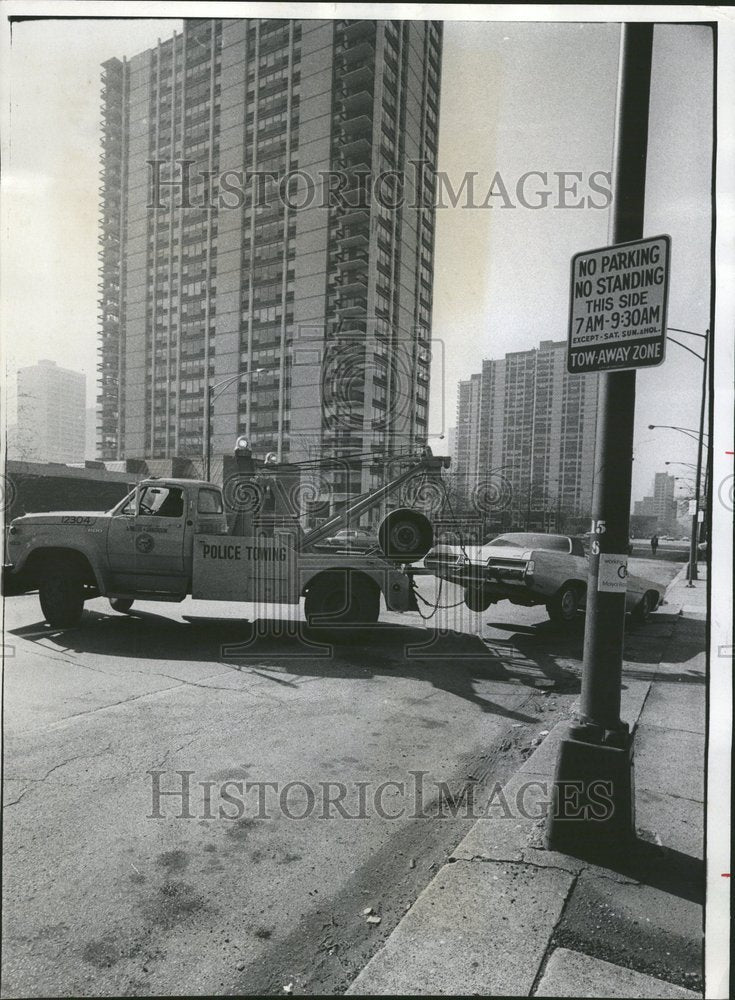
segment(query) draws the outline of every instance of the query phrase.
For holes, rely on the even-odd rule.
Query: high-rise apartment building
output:
[[[34,365],[19,369],[17,375],[17,425],[14,445],[9,457],[25,461],[42,462],[79,463],[85,461],[85,434],[86,378],[84,374],[58,367],[54,361],[43,360]]]
[[[673,529],[676,523],[677,515],[677,504],[675,496],[676,477],[664,472],[659,472],[654,474],[653,493],[634,503],[633,513],[637,516],[655,517],[657,519],[658,529],[663,531]]]
[[[213,386],[211,453],[231,453],[236,436],[245,434],[258,454],[274,451],[284,461],[353,454],[384,456],[415,448],[426,441],[434,242],[434,195],[442,37],[441,23],[427,21],[187,19],[183,32],[128,60],[111,59],[103,66],[103,142],[100,333],[100,454],[102,458],[201,456],[207,386]],[[371,466],[348,463],[332,482],[339,490],[373,485]]]
[[[659,472],[654,474],[654,489],[653,493],[654,503],[657,515],[668,519],[675,515],[676,505],[674,497],[675,495],[676,477],[664,472]]]
[[[542,341],[538,349],[508,353],[503,359],[483,361],[482,371],[459,383],[457,415],[457,475],[470,491],[485,483],[492,484],[498,514],[503,513],[505,523],[516,527],[561,528],[568,519],[589,514],[591,504],[598,391],[597,375],[569,375],[566,369],[566,341]]]
[[[458,389],[457,418],[452,466],[453,471],[465,475],[471,470],[477,470],[480,464],[478,428],[480,424],[480,400],[482,385],[482,375],[478,373],[473,375],[467,380],[460,381]]]

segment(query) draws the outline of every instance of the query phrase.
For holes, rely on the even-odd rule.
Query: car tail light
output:
[[[524,576],[528,577],[532,577],[534,573],[535,565],[534,560],[529,560],[526,565],[524,573]]]

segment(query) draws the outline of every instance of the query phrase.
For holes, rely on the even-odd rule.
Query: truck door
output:
[[[187,505],[184,488],[174,485],[149,483],[144,486],[137,498],[137,503],[133,500],[111,519],[108,535],[108,556],[112,588],[125,592],[147,592],[186,593],[188,575],[185,566],[185,540]]]

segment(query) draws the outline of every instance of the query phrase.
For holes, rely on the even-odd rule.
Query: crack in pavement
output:
[[[60,762],[52,767],[40,778],[30,778],[26,777],[15,779],[10,776],[6,776],[6,780],[25,780],[33,783],[34,788],[38,785],[46,781],[51,774],[65,766],[78,760],[85,759],[93,759],[112,752],[112,744],[110,743],[101,751],[94,753],[86,753],[77,755]],[[4,808],[6,808],[19,803],[32,788],[25,788],[16,799],[4,804]]]
[[[163,766],[173,755],[190,746],[198,739],[201,734],[198,732],[195,734],[186,734],[192,736],[192,739],[185,742],[175,749],[166,752],[166,753],[159,763],[154,763],[148,770],[160,770]]]
[[[515,865],[519,867],[527,867],[539,870],[553,870],[565,873],[571,875],[577,875],[576,869],[572,868],[566,868],[559,864],[543,864],[531,861],[523,857],[519,858],[494,858],[476,854],[469,858],[453,858],[448,864],[471,863],[476,862],[492,864],[504,864]]]
[[[257,695],[250,691],[242,688],[217,686],[197,683],[185,680],[164,673],[138,670],[133,671],[146,676],[166,678],[177,683],[152,691],[144,692],[104,705],[91,709],[74,713],[56,722],[46,725],[25,729],[25,736],[40,731],[47,732],[62,729],[76,720],[125,705],[144,698],[155,697],[169,692],[181,686],[187,685],[208,690],[219,690],[229,692],[241,692],[255,698],[282,704],[282,700],[271,694],[259,691]],[[204,679],[229,674],[230,668],[207,675]]]
[[[579,879],[579,875],[575,874],[569,887],[560,912],[558,917],[547,940],[547,945],[536,972],[533,982],[529,991],[529,996],[535,996],[544,974],[550,958],[555,948],[555,940],[557,932],[565,919],[567,911],[576,890]]]

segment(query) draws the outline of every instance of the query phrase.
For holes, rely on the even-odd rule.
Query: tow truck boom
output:
[[[442,456],[435,457],[427,446],[423,455],[402,474],[376,490],[360,496],[347,507],[319,526],[304,534],[300,541],[299,547],[301,551],[306,551],[338,529],[347,525],[375,506],[392,491],[420,473],[441,475],[441,469],[449,466],[450,458]]]

